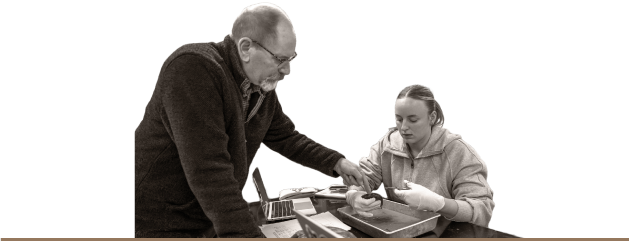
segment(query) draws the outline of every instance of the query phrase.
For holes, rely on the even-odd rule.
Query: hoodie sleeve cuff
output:
[[[444,215],[442,216],[448,220],[460,222],[468,222],[472,219],[473,213],[473,209],[471,205],[467,202],[462,200],[454,200],[457,204],[458,208],[458,212],[457,213],[454,217],[450,218],[449,218]]]
[[[341,155],[341,157],[337,159],[337,160],[332,168],[332,174],[331,176],[335,178],[339,177],[340,175],[341,174],[336,171],[337,166],[339,165],[343,158],[344,160],[345,158],[345,157]]]

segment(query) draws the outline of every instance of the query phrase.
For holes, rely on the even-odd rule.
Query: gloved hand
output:
[[[410,190],[401,190],[395,189],[394,191],[397,196],[403,200],[410,206],[417,209],[429,211],[436,212],[440,210],[444,207],[445,203],[445,199],[442,195],[437,194],[426,188],[421,185],[410,182],[404,179],[404,182]]]
[[[366,217],[372,217],[374,214],[368,212],[380,208],[381,201],[374,198],[367,199],[363,199],[361,196],[368,193],[359,188],[355,188],[354,186],[351,186],[346,194],[346,200],[349,205],[360,215]]]

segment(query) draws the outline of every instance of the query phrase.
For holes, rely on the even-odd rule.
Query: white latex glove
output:
[[[395,189],[394,191],[397,196],[403,200],[410,206],[417,209],[429,211],[436,212],[440,210],[444,207],[445,203],[445,198],[440,195],[435,193],[421,185],[410,182],[404,179],[404,182],[410,190],[401,190]]]
[[[361,186],[352,185],[348,185],[346,184],[348,191],[354,190],[359,191],[365,191],[363,187]]]
[[[371,217],[374,215],[368,212],[380,208],[381,201],[374,198],[367,199],[363,199],[361,196],[368,193],[361,190],[357,190],[350,188],[346,195],[346,200],[349,205],[360,215],[366,217]]]

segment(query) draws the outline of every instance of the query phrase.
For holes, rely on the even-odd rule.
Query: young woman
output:
[[[405,203],[415,208],[439,213],[447,219],[459,222],[468,222],[487,227],[494,207],[493,192],[487,182],[487,167],[475,150],[458,135],[454,134],[443,128],[444,114],[429,88],[419,85],[412,85],[402,90],[398,96],[395,105],[396,128],[391,128],[379,142],[372,146],[369,156],[360,160],[361,169],[366,174],[371,188],[375,190],[383,183],[389,199]],[[361,215],[370,216],[369,211],[379,207],[380,202],[373,199],[364,199],[360,197],[367,192],[352,186],[346,195],[347,202]],[[399,190],[407,187],[409,190]]]

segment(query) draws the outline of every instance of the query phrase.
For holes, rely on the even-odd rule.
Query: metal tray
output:
[[[337,209],[341,216],[342,221],[351,226],[375,238],[408,238],[415,237],[430,231],[436,227],[437,221],[440,214],[431,212],[417,210],[406,205],[384,199],[382,208],[370,212],[374,214],[373,217],[363,217],[357,214],[352,207],[348,206]]]

